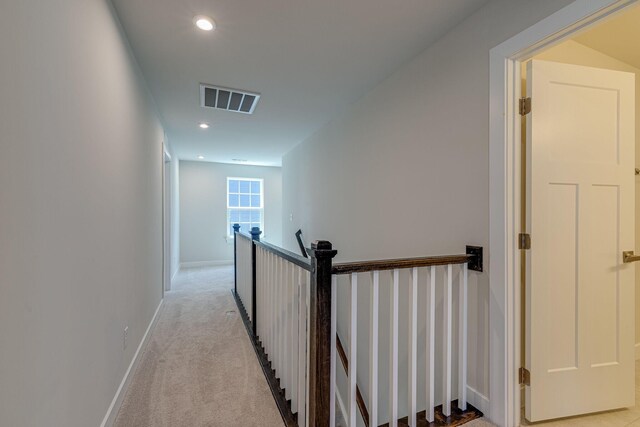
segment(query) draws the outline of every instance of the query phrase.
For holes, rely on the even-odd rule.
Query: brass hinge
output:
[[[531,110],[532,102],[530,97],[526,97],[528,98],[521,98],[519,101],[519,115],[524,116],[531,112]]]
[[[531,237],[529,234],[525,233],[520,233],[518,237],[519,237],[518,242],[518,248],[527,250],[531,249]]]
[[[519,376],[519,384],[523,385],[530,386],[530,371],[523,367],[521,367],[518,372]]]

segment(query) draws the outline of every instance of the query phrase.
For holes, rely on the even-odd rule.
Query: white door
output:
[[[635,87],[633,74],[607,70],[541,61],[531,61],[527,68],[527,93],[532,99],[532,111],[527,117],[527,230],[531,237],[531,249],[527,251],[525,367],[530,371],[530,386],[525,387],[525,416],[530,422],[625,407],[634,406],[634,291],[635,265],[623,263],[622,251],[634,250]]]

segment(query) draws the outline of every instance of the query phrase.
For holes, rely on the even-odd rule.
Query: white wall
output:
[[[180,240],[181,262],[183,266],[197,265],[193,263],[220,263],[233,261],[233,239],[227,239],[226,231],[227,211],[226,186],[228,177],[264,178],[264,234],[261,238],[275,244],[280,245],[282,240],[282,184],[281,169],[276,167],[249,166],[208,162],[180,161]]]
[[[633,73],[636,75],[636,167],[640,167],[640,69],[634,67],[626,63],[609,56],[603,53],[572,40],[568,40],[536,56],[536,59],[601,68],[622,71]],[[636,320],[635,324],[636,348],[636,358],[640,359],[640,271],[636,271]],[[635,202],[636,214],[635,228],[636,244],[635,252],[640,254],[640,176],[636,176],[636,198]]]
[[[97,426],[101,423],[161,299],[162,281],[162,243],[161,204],[163,131],[123,34],[107,0],[55,0],[47,1],[4,1],[0,6],[0,396],[0,426],[55,426],[76,427]],[[123,328],[129,326],[129,346],[123,350]]]
[[[488,158],[489,110],[489,50],[500,43],[568,4],[570,0],[494,0],[465,21],[354,104],[346,113],[332,121],[286,155],[283,160],[283,208],[285,245],[292,250],[296,247],[292,235],[300,227],[308,240],[323,239],[331,241],[338,252],[337,260],[346,260],[461,253],[465,244],[483,245],[489,257],[489,163]],[[471,393],[475,404],[485,405],[489,396],[489,295],[488,274],[471,274],[469,299],[469,384],[477,393]],[[366,397],[367,393],[367,362],[359,363],[358,381]],[[342,287],[338,296],[340,308],[339,319],[344,319],[348,298]],[[366,349],[368,333],[359,333],[359,346]],[[386,414],[386,396],[381,396],[381,416]],[[339,320],[341,336],[347,336],[346,324]],[[362,296],[361,306],[366,306],[366,289]],[[400,393],[406,393],[406,387],[401,384]]]

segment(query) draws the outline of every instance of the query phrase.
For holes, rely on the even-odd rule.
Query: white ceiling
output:
[[[576,37],[573,39],[578,42],[608,55],[637,68],[640,68],[640,50],[639,46],[640,38],[640,7],[634,7],[628,11],[624,11],[601,24],[597,25]]]
[[[486,0],[155,0],[112,0],[164,120],[169,140],[180,159],[194,159],[203,154],[207,161],[230,162],[234,159],[248,159],[250,164],[280,165],[282,155],[305,139],[407,61],[415,56],[464,19],[485,4]],[[253,116],[199,107],[199,82],[258,92],[262,95]],[[218,30],[208,33],[196,29],[193,24],[194,15],[213,16]],[[211,123],[211,129],[201,130],[197,126],[200,121]]]

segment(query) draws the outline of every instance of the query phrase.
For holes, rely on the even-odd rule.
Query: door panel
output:
[[[573,184],[562,184],[550,183],[547,190],[549,206],[548,212],[556,212],[557,214],[547,216],[547,225],[549,232],[557,238],[556,251],[549,253],[546,261],[548,265],[548,275],[566,286],[557,288],[546,296],[548,303],[544,309],[547,313],[544,318],[548,318],[555,313],[559,313],[555,328],[555,333],[549,335],[550,346],[556,350],[549,354],[548,369],[557,371],[576,368],[577,362],[577,324],[576,319],[577,309],[575,297],[577,290],[577,277],[576,273],[577,259],[577,239],[578,187]]]
[[[618,245],[617,232],[621,215],[619,203],[619,186],[594,185],[591,192],[592,196],[589,207],[592,217],[587,232],[595,243],[591,249],[593,262],[591,269],[593,287],[591,291],[593,296],[590,309],[593,315],[588,317],[589,322],[587,333],[591,338],[590,359],[591,367],[605,366],[619,362],[619,343],[620,331],[618,319],[619,282],[620,278],[617,269],[611,272],[611,266],[615,266],[622,250]]]
[[[548,92],[550,109],[548,126],[553,132],[548,135],[550,139],[549,147],[551,160],[558,161],[610,163],[618,164],[618,157],[619,147],[617,135],[618,123],[618,92],[607,88],[589,87],[563,82],[549,82]],[[586,122],[590,126],[582,126]]]
[[[525,366],[531,373],[530,386],[525,388],[525,416],[531,422],[630,406],[635,403],[634,366],[634,266],[622,263],[622,252],[635,247],[634,133],[635,95],[634,74],[542,61],[531,61],[527,68],[527,91],[532,99],[532,110],[527,119],[527,229],[532,239],[531,250],[527,251],[525,326]]]

